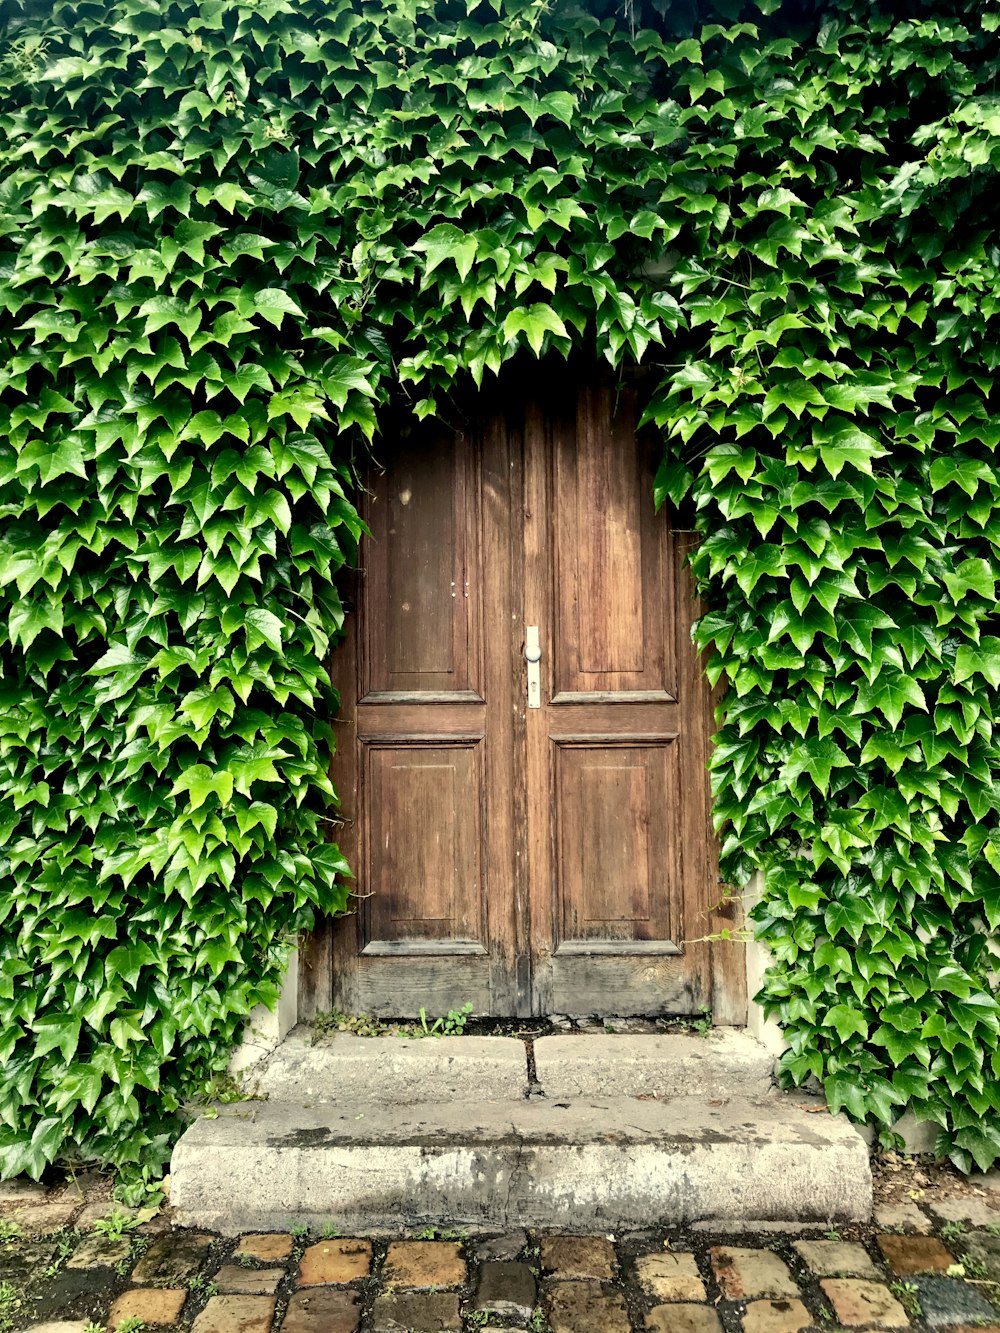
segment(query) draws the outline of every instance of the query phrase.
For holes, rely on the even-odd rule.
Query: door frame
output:
[[[525,588],[538,559],[537,534],[539,527],[529,516],[547,501],[545,495],[526,493],[525,485],[538,485],[538,468],[529,476],[524,467],[528,445],[521,446],[522,421],[515,428],[497,406],[512,398],[499,390],[478,396],[472,414],[477,447],[482,447],[482,426],[503,433],[503,441],[492,441],[506,461],[511,505],[521,504],[528,515],[523,540],[516,539],[517,525],[508,524],[508,549],[491,548],[504,569],[504,586],[516,620],[520,620],[520,603],[509,596],[515,588]],[[742,906],[738,898],[726,895],[720,883],[718,902],[702,904],[705,936],[716,936],[694,946],[705,952],[706,990],[716,1025],[742,1026],[748,1023],[747,970],[751,960],[741,940]],[[512,878],[511,915],[503,947],[492,961],[494,1008],[502,1004],[512,1016],[526,1016],[539,1008],[546,1013],[544,979],[530,965],[532,903],[529,896],[530,883],[541,884],[537,862],[530,867],[525,858],[513,854],[508,861]],[[347,926],[323,919],[306,940],[299,969],[298,1010],[302,1018],[337,1007],[338,991],[333,976],[357,965],[344,943],[354,923],[349,917]],[[686,672],[684,683],[698,696],[704,723],[688,741],[699,750],[699,763],[705,776],[698,817],[708,855],[716,857],[707,766],[717,691],[712,691],[693,654],[685,654],[679,667]],[[485,781],[500,780],[512,784],[510,830],[528,830],[527,771],[531,740],[523,709],[517,709],[513,721],[513,754],[506,758],[502,774],[484,774]],[[338,716],[334,721],[338,749],[333,766],[335,784],[347,793],[356,781],[357,746],[351,717]],[[355,693],[346,675],[358,672],[357,615],[346,616],[345,637],[331,661],[331,677],[345,700]],[[498,685],[518,691],[525,687],[520,624],[515,624],[510,639],[510,652],[494,654]],[[351,612],[358,604],[357,574],[351,571],[345,581],[345,607]],[[516,391],[520,406],[531,394],[522,375]],[[538,836],[531,836],[527,857],[539,857]],[[594,368],[567,377],[571,383],[584,373],[592,377]],[[685,598],[699,615],[702,608]]]

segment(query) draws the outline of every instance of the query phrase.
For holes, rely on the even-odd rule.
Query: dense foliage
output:
[[[0,482],[2,889],[0,896],[0,1171],[36,1171],[62,1151],[127,1162],[157,1158],[165,1119],[224,1059],[243,1014],[274,993],[289,938],[346,900],[345,866],[324,835],[331,698],[323,666],[343,618],[334,583],[361,534],[351,497],[352,465],[391,399],[423,417],[443,409],[455,380],[495,373],[521,349],[555,356],[579,347],[656,371],[648,413],[666,442],[658,498],[694,504],[704,539],[695,566],[713,607],[698,632],[731,687],[713,768],[728,874],[765,873],[757,928],[776,956],[764,993],[786,1028],[786,1078],[819,1077],[833,1105],[888,1127],[907,1103],[942,1126],[941,1145],[964,1165],[1000,1154],[1000,1019],[992,972],[1000,905],[995,578],[1000,571],[996,408],[1000,23],[993,5],[890,6],[753,2],[580,6],[568,0],[18,0],[0,45]]]

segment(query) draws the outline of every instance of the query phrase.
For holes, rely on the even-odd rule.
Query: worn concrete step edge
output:
[[[314,1044],[310,1028],[295,1028],[264,1064],[251,1072],[245,1081],[249,1090],[273,1100],[327,1103],[375,1101],[395,1105],[449,1100],[473,1090],[485,1099],[523,1099],[528,1083],[526,1044],[517,1038],[460,1036],[413,1039],[402,1037],[357,1037],[350,1033],[329,1035]]]
[[[472,1089],[483,1099],[521,1099],[526,1092],[528,1073],[525,1043],[517,1038],[464,1036],[414,1040],[398,1037],[365,1038],[338,1033],[314,1043],[310,1028],[296,1028],[266,1062],[247,1076],[247,1089],[275,1100],[337,1104],[346,1098],[397,1105],[462,1097]],[[761,1043],[739,1029],[715,1029],[705,1035],[585,1035],[540,1037],[533,1043],[536,1078],[551,1100],[588,1096],[759,1096],[767,1093],[772,1081],[773,1054]]]
[[[702,1035],[667,1034],[659,1035],[561,1035],[540,1037],[533,1043],[537,1080],[550,1098],[561,1099],[585,1096],[625,1096],[658,1095],[662,1097],[694,1096],[717,1097],[766,1095],[772,1084],[774,1055],[766,1046],[743,1030],[719,1028]]]
[[[759,1101],[733,1100],[717,1106],[695,1097],[667,1102],[604,1098],[558,1103],[543,1099],[511,1103],[453,1102],[402,1108],[305,1106],[287,1102],[242,1103],[223,1108],[217,1119],[203,1118],[190,1127],[175,1148],[171,1170],[171,1201],[179,1223],[230,1233],[287,1226],[290,1220],[317,1226],[328,1223],[343,1233],[399,1230],[399,1226],[457,1226],[478,1230],[522,1225],[566,1229],[643,1227],[686,1224],[707,1218],[839,1222],[867,1220],[872,1210],[872,1181],[867,1147],[848,1121],[776,1096]]]

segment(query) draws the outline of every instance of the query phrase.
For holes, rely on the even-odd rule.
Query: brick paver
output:
[[[301,1289],[292,1294],[280,1333],[357,1333],[360,1321],[357,1292],[327,1287]]]
[[[88,1269],[98,1267],[113,1267],[128,1258],[131,1249],[130,1240],[126,1237],[111,1239],[99,1233],[93,1232],[85,1237],[67,1261],[67,1268]]]
[[[913,1235],[879,1234],[876,1239],[883,1256],[894,1274],[899,1277],[931,1272],[946,1272],[955,1262],[954,1256],[936,1237]]]
[[[127,1319],[139,1319],[148,1325],[173,1325],[178,1318],[187,1298],[187,1290],[183,1288],[138,1288],[125,1291],[112,1305],[108,1323],[112,1331]]]
[[[219,1295],[210,1298],[205,1308],[195,1319],[191,1333],[270,1333],[276,1305],[274,1298],[257,1296]]]
[[[702,1302],[707,1299],[704,1285],[701,1279],[694,1255],[687,1253],[670,1253],[645,1254],[636,1260],[636,1275],[643,1289],[659,1302]]]
[[[450,1293],[401,1293],[389,1292],[376,1298],[373,1314],[372,1333],[448,1333],[462,1328],[458,1296]]]
[[[75,1202],[75,1231],[42,1238],[8,1227],[0,1241],[0,1280],[12,1283],[22,1303],[11,1327],[30,1333],[87,1333],[88,1325],[114,1331],[136,1319],[151,1333],[182,1328],[191,1333],[362,1333],[472,1333],[480,1327],[543,1328],[554,1333],[794,1333],[820,1327],[838,1333],[902,1330],[912,1333],[1000,1333],[1000,1311],[989,1300],[1000,1288],[1000,1228],[943,1227],[949,1243],[939,1236],[942,1214],[994,1218],[983,1198],[939,1199],[931,1182],[917,1205],[880,1209],[881,1227],[845,1225],[845,1238],[787,1224],[779,1231],[738,1233],[723,1227],[625,1235],[547,1235],[520,1230],[456,1241],[366,1237],[297,1240],[286,1232],[247,1234],[233,1242],[206,1232],[170,1230],[167,1214],[116,1240],[79,1226],[81,1206],[108,1213],[110,1205]],[[24,1208],[52,1210],[54,1198],[30,1192],[0,1194],[0,1219]],[[149,1248],[134,1260],[136,1236]]]
[[[610,1280],[614,1275],[615,1253],[613,1245],[606,1238],[573,1236],[546,1236],[541,1243],[541,1262],[543,1271],[561,1279],[583,1279]]]
[[[237,1258],[244,1256],[266,1263],[277,1263],[286,1261],[291,1255],[294,1243],[291,1235],[283,1233],[248,1234],[241,1238],[233,1256]]]
[[[297,1286],[346,1284],[368,1275],[371,1265],[373,1249],[371,1241],[360,1239],[323,1240],[306,1249],[300,1262]]]
[[[794,1242],[794,1248],[811,1272],[818,1277],[829,1277],[844,1276],[877,1278],[879,1274],[870,1256],[862,1245],[850,1242],[808,1239]]]
[[[466,1268],[458,1243],[435,1241],[403,1241],[389,1244],[382,1274],[386,1286],[404,1288],[444,1288],[458,1286],[466,1280]]]
[[[710,1306],[691,1304],[664,1304],[654,1308],[646,1315],[645,1328],[651,1333],[722,1333],[722,1324],[716,1311]]]
[[[743,1317],[743,1333],[798,1333],[814,1324],[813,1317],[802,1302],[796,1299],[785,1300],[760,1300],[749,1303]]]
[[[138,1262],[131,1278],[138,1285],[184,1285],[200,1268],[215,1240],[211,1234],[195,1232],[175,1232],[156,1238]]]
[[[933,1229],[933,1224],[927,1216],[915,1203],[903,1202],[899,1203],[878,1205],[875,1209],[875,1223],[881,1228],[887,1231],[914,1232],[928,1235]]]
[[[476,1310],[505,1317],[529,1319],[537,1301],[537,1284],[533,1273],[525,1263],[488,1260],[481,1265],[476,1289],[474,1306]]]
[[[800,1295],[799,1289],[784,1261],[773,1250],[736,1247],[713,1247],[710,1252],[712,1267],[724,1297],[732,1300],[793,1297]]]
[[[630,1333],[630,1325],[623,1298],[618,1292],[606,1291],[599,1282],[591,1280],[558,1281],[550,1285],[546,1294],[546,1305],[549,1323],[552,1333],[622,1333]]]
[[[285,1275],[284,1268],[250,1268],[237,1264],[227,1264],[212,1279],[219,1293],[226,1294],[273,1295]]]
[[[836,1318],[841,1325],[850,1328],[878,1325],[889,1328],[906,1327],[910,1322],[903,1307],[886,1286],[871,1281],[855,1279],[826,1279],[821,1282],[820,1286],[833,1308]]]

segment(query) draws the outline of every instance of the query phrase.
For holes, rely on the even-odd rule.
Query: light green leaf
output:
[[[568,338],[568,332],[562,320],[550,306],[539,303],[526,308],[515,309],[507,317],[504,324],[503,335],[508,342],[523,332],[536,356],[540,356],[547,333],[562,338]]]
[[[239,295],[236,306],[237,313],[245,318],[259,316],[275,327],[280,327],[284,318],[288,314],[304,318],[304,312],[288,292],[279,288],[266,288],[253,292],[245,288]]]
[[[282,624],[278,617],[264,608],[248,608],[245,617],[247,632],[247,644],[251,649],[265,642],[276,653],[281,653],[282,641]]]

